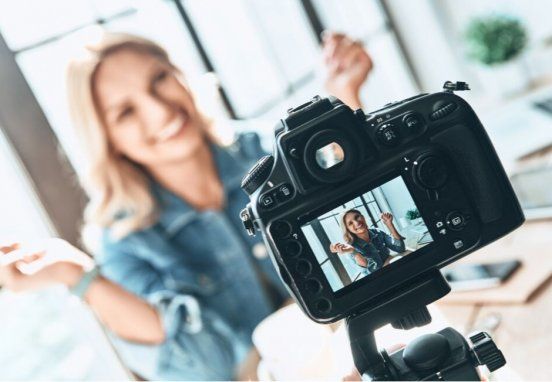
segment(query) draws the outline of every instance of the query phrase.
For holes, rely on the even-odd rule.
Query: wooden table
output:
[[[466,334],[476,330],[485,330],[491,334],[505,355],[509,365],[519,376],[523,380],[552,380],[552,289],[551,285],[552,265],[552,220],[536,222],[529,222],[513,233],[483,249],[465,258],[461,262],[490,262],[516,258],[522,259],[523,265],[519,272],[515,274],[502,287],[476,292],[459,292],[450,294],[438,302],[438,306],[450,323]],[[461,297],[461,293],[469,293]]]

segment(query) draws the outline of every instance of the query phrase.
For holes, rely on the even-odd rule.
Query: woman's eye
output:
[[[120,122],[124,121],[125,119],[129,117],[134,113],[134,109],[131,107],[126,107],[128,108],[124,108],[117,116],[117,121]]]
[[[169,73],[165,70],[159,72],[154,76],[153,81],[154,84],[157,84],[164,81],[166,79],[167,79]]]

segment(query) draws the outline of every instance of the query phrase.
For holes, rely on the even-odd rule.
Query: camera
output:
[[[524,215],[490,140],[476,114],[467,102],[452,91],[469,89],[466,83],[446,82],[444,91],[430,94],[426,93],[389,104],[381,109],[365,114],[361,109],[353,111],[336,98],[316,98],[291,110],[275,127],[275,145],[272,155],[262,157],[243,179],[242,188],[249,194],[250,202],[241,213],[241,219],[250,234],[261,232],[280,276],[303,311],[314,321],[324,324],[347,318],[355,363],[361,372],[368,372],[372,378],[395,379],[409,374],[389,372],[400,368],[394,358],[377,352],[371,331],[389,322],[404,329],[425,324],[431,320],[425,306],[451,291],[439,269],[509,233],[523,223]],[[412,378],[416,379],[443,366],[424,367]],[[450,348],[455,340],[450,333],[438,334],[446,340]],[[465,350],[467,360],[478,350]]]

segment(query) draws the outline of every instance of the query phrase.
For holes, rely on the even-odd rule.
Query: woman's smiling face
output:
[[[344,217],[345,224],[348,230],[355,235],[359,235],[363,234],[367,232],[368,228],[366,221],[364,217],[361,213],[353,211],[346,214],[345,219]]]
[[[154,55],[136,50],[125,48],[112,53],[101,62],[94,79],[94,93],[98,110],[106,129],[112,147],[118,155],[122,155],[148,168],[185,160],[194,154],[204,143],[200,118],[192,97],[186,86],[180,80],[177,71]]]

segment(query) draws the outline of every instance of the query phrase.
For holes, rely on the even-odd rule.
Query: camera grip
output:
[[[502,208],[504,204],[503,195],[500,188],[500,181],[496,171],[489,165],[490,161],[486,156],[486,152],[481,146],[481,140],[478,140],[471,129],[467,126],[463,125],[455,125],[435,135],[431,139],[432,141],[447,148],[452,155],[453,161],[460,175],[461,179],[469,188],[472,195],[481,219],[485,223],[496,221],[502,217]]]

